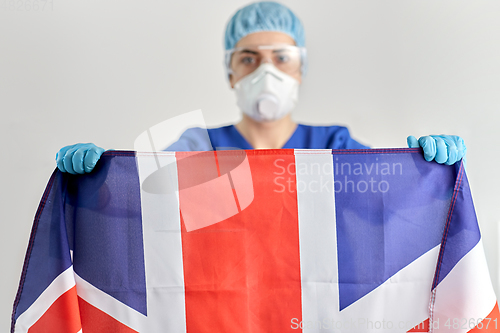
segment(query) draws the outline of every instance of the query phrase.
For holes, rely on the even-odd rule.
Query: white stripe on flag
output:
[[[120,322],[137,331],[140,331],[140,328],[144,326],[145,316],[139,312],[119,301],[115,298],[97,288],[83,279],[75,273],[75,278],[77,289],[77,295],[88,303]]]
[[[302,296],[302,323],[321,321],[325,318],[330,318],[339,311],[338,281],[337,266],[336,227],[333,174],[333,158],[331,150],[295,150],[299,230],[300,264]],[[316,329],[309,329],[305,327],[302,332],[316,332]],[[333,332],[336,330],[325,328],[320,332]],[[308,172],[297,172],[300,169]]]
[[[340,312],[339,305],[336,221],[333,166],[333,156],[330,150],[295,150],[299,224],[299,234],[302,293],[302,314],[303,332],[369,332],[404,332],[419,324],[428,318],[429,297],[436,263],[439,252],[439,245],[427,252],[405,267],[377,288]],[[379,321],[381,326],[383,320],[387,324],[383,327],[375,328]],[[371,329],[369,320],[375,326]],[[291,323],[292,329],[298,325]]]
[[[421,256],[398,272],[374,290],[342,311],[339,315],[339,320],[351,322],[352,320],[362,324],[353,330],[342,330],[342,332],[405,332],[429,318],[429,306],[430,292],[440,247],[438,245]],[[385,323],[386,329],[382,329]]]
[[[54,279],[51,283],[35,301],[24,313],[20,315],[16,321],[15,332],[18,333],[26,333],[30,327],[35,324],[56,300],[62,295],[75,286],[75,281],[74,277],[73,266],[71,266]]]
[[[482,241],[481,239],[476,246],[467,253],[441,282],[436,288],[435,293],[434,316],[434,328],[433,332],[450,332],[450,326],[453,332],[467,332],[471,329],[469,327],[471,320],[475,320],[477,325],[477,319],[487,317],[493,309],[496,303],[496,297],[491,282],[484,252]],[[444,326],[450,318],[449,326]],[[454,320],[457,325],[454,326]],[[490,324],[495,325],[492,321]]]
[[[181,237],[180,228],[180,217],[177,172],[175,153],[167,152],[155,153],[137,153],[137,159],[141,190],[141,206],[145,255],[147,295],[147,317],[146,326],[141,328],[140,332],[186,332],[185,300]],[[159,169],[167,171],[160,178],[163,184],[156,184],[162,189],[164,193],[149,193],[143,187],[144,180]],[[164,166],[168,169],[160,169]]]

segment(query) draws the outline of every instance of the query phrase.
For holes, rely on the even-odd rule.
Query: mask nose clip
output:
[[[266,69],[260,73],[259,74],[258,76],[251,80],[251,83],[254,84],[256,83],[265,77],[265,75],[270,75],[274,77],[276,79],[280,81],[283,81],[283,78],[278,75],[272,71],[267,69]],[[275,66],[272,63],[268,65],[266,66],[273,66],[273,67]]]

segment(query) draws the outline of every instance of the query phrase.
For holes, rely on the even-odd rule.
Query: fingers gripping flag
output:
[[[479,231],[466,175],[461,166],[448,166],[425,162],[419,149],[390,149],[384,150],[264,150],[172,153],[105,152],[92,174],[70,175],[55,171],[50,179],[36,214],[12,317],[12,332],[391,332],[494,332],[498,330],[499,312],[486,265]]]

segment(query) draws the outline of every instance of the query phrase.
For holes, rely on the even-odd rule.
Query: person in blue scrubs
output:
[[[274,149],[285,148],[308,149],[367,149],[370,148],[354,140],[345,126],[309,126],[295,123],[290,114],[297,102],[298,90],[307,66],[304,31],[302,24],[298,18],[290,9],[276,2],[256,2],[237,11],[227,24],[225,35],[225,62],[229,83],[236,94],[238,106],[242,112],[242,119],[238,124],[205,130],[200,128],[187,129],[178,140],[166,150],[179,151],[200,151],[231,147],[239,149]],[[431,135],[417,139],[411,135],[406,139],[410,148],[422,147],[426,160],[440,163],[453,164],[465,156],[466,148],[461,137],[447,135]],[[61,171],[77,174],[91,172],[104,150],[92,144],[80,144],[62,147],[56,155],[57,166]],[[208,131],[209,142],[204,131]]]
[[[218,150],[234,148],[239,149],[255,149],[238,130],[235,125],[230,125],[222,127],[209,129],[194,128],[186,130],[181,136],[178,141],[169,146],[166,151],[199,151]],[[369,147],[362,144],[351,138],[348,129],[342,126],[313,126],[298,124],[295,131],[280,148],[301,149],[369,149]],[[209,142],[206,138],[205,131],[208,132]]]

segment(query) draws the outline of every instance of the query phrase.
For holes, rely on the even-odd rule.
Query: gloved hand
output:
[[[413,136],[408,136],[407,141],[409,148],[415,148],[422,147],[424,152],[424,158],[428,161],[434,160],[438,163],[442,164],[451,165],[463,158],[465,158],[466,152],[466,147],[462,138],[458,136],[442,135],[431,135],[429,136],[421,136],[418,140]]]
[[[56,163],[60,171],[72,174],[82,174],[91,172],[102,154],[105,150],[102,148],[98,147],[92,143],[77,143],[77,144],[66,146],[60,149],[56,156]]]

